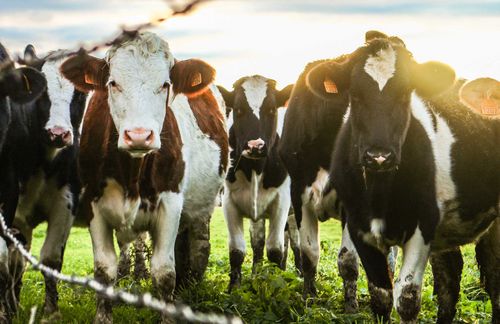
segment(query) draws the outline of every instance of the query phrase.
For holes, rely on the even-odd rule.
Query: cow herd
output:
[[[175,288],[203,278],[210,253],[210,219],[221,190],[223,210],[229,234],[229,290],[239,286],[246,248],[242,218],[249,218],[254,266],[263,259],[265,246],[268,260],[285,268],[289,241],[294,254],[297,271],[304,279],[303,296],[315,296],[315,278],[320,255],[319,222],[333,217],[342,221],[342,242],[338,257],[339,272],[344,281],[345,312],[357,312],[358,259],[366,272],[374,317],[389,322],[393,304],[403,323],[415,323],[419,315],[423,275],[428,259],[432,265],[439,323],[451,323],[456,313],[463,262],[459,246],[474,242],[482,280],[492,302],[492,323],[500,323],[500,119],[500,82],[486,77],[470,81],[456,78],[453,68],[438,62],[418,63],[400,38],[369,30],[362,45],[350,54],[309,63],[294,84],[277,90],[275,81],[259,75],[241,77],[230,90],[214,85],[215,69],[198,59],[176,60],[166,41],[149,31],[110,47],[103,59],[80,52],[76,54],[60,50],[38,57],[33,46],[26,46],[22,67],[17,67],[0,44],[0,207],[6,223],[29,249],[34,227],[44,221],[49,225],[40,255],[41,262],[60,271],[71,226],[88,226],[93,246],[95,279],[111,286],[118,277],[128,246],[147,231],[151,240],[150,272],[156,294],[165,301],[173,301]],[[3,235],[0,241],[0,322],[10,322],[18,306],[25,261]],[[57,280],[45,275],[45,315],[58,311]],[[98,294],[95,323],[111,323],[113,302]],[[395,257],[398,245],[402,250],[402,261],[397,279],[393,280]],[[117,258],[114,245],[114,235],[122,252]]]

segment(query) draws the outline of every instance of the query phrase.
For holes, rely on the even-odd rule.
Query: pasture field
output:
[[[211,226],[211,241],[212,247],[209,265],[204,281],[181,289],[176,298],[201,311],[225,312],[239,315],[247,323],[299,322],[308,323],[373,323],[370,313],[368,291],[364,272],[360,270],[361,276],[358,295],[360,303],[360,313],[355,315],[343,315],[343,303],[342,282],[336,265],[341,236],[340,223],[333,220],[320,224],[322,253],[318,271],[318,295],[316,299],[302,300],[302,280],[296,275],[293,264],[293,254],[289,252],[289,257],[287,271],[282,271],[266,262],[261,266],[255,276],[251,274],[251,250],[248,235],[248,222],[244,223],[247,234],[247,253],[244,265],[242,286],[231,294],[227,293],[229,267],[227,245],[227,232],[221,209],[217,208],[213,216]],[[481,287],[479,281],[479,274],[475,260],[473,246],[467,246],[462,249],[465,264],[463,272],[460,298],[457,315],[454,319],[459,323],[490,323],[491,304],[487,295]],[[60,316],[53,322],[62,323],[91,323],[95,312],[95,294],[89,290],[60,283]],[[63,273],[92,276],[93,268],[90,236],[87,229],[74,228],[69,238],[64,260]],[[14,323],[27,323],[31,307],[36,306],[38,310],[37,322],[41,319],[40,314],[43,308],[44,287],[42,275],[30,268],[25,272],[21,298],[21,309]],[[117,305],[113,314],[115,323],[155,323],[159,318],[157,314],[149,310]],[[424,282],[422,308],[420,317],[421,323],[435,323],[437,303],[433,296],[433,279],[428,265]],[[119,282],[119,286],[132,292],[146,291],[151,288],[150,280],[136,282],[131,278],[125,278]],[[34,231],[33,252],[38,256],[45,233],[45,226],[40,226]],[[393,310],[393,319],[397,321],[397,314]]]

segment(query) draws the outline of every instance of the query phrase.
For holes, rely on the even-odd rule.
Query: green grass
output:
[[[302,300],[302,280],[296,276],[293,264],[293,254],[289,252],[289,257],[287,271],[282,271],[266,262],[260,267],[256,275],[251,274],[251,251],[248,235],[248,222],[245,223],[248,251],[243,268],[243,279],[241,287],[230,294],[226,293],[229,280],[229,267],[227,245],[227,230],[221,210],[217,209],[211,221],[211,240],[212,248],[208,269],[203,281],[185,288],[178,294],[177,299],[189,304],[195,309],[201,311],[225,312],[240,315],[247,323],[292,322],[317,323],[352,323],[373,322],[369,309],[369,299],[366,279],[362,270],[359,285],[358,298],[360,302],[360,313],[355,315],[343,315],[343,305],[342,282],[336,265],[341,236],[340,223],[332,220],[321,224],[321,255],[317,279],[318,295],[316,299]],[[491,302],[479,283],[479,274],[475,260],[473,246],[467,246],[462,249],[465,264],[462,276],[461,292],[456,321],[460,323],[488,323],[491,319]],[[82,288],[59,283],[61,323],[91,323],[95,312],[95,295],[90,291]],[[87,229],[73,228],[68,241],[63,269],[63,273],[87,276],[92,276],[92,251],[90,237]],[[21,309],[14,323],[28,323],[31,307],[36,306],[39,320],[43,306],[44,288],[42,274],[30,269],[25,272],[21,298]],[[155,323],[158,319],[158,315],[150,310],[118,305],[114,309],[114,323]],[[435,323],[437,303],[432,294],[433,279],[428,265],[425,273],[421,313],[419,318],[422,323]],[[148,291],[151,287],[149,279],[138,283],[129,278],[124,278],[118,285],[132,292]],[[45,233],[45,226],[40,226],[34,232],[33,252],[38,255]],[[394,321],[398,316],[393,312]]]

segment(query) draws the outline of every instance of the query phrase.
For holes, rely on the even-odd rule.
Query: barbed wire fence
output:
[[[193,323],[205,323],[236,324],[243,323],[239,317],[212,313],[195,312],[190,306],[179,303],[167,303],[153,297],[150,293],[138,294],[133,294],[126,291],[102,284],[92,278],[64,274],[40,263],[16,238],[12,231],[7,226],[3,216],[0,212],[0,226],[4,236],[10,240],[15,248],[28,262],[34,269],[58,280],[73,285],[81,286],[92,290],[109,300],[121,302],[128,305],[147,308],[163,314],[175,319],[187,321]],[[69,53],[75,55],[86,53],[89,54],[108,47],[119,44],[137,37],[140,32],[157,26],[176,16],[186,15],[190,13],[202,3],[211,0],[196,0],[180,5],[171,0],[163,0],[170,6],[171,12],[166,15],[132,27],[122,26],[118,35],[104,41],[94,43],[91,45],[81,46]],[[18,56],[14,60],[8,59],[0,63],[0,79],[5,74],[15,68],[15,63],[32,65],[38,63],[33,61],[28,62]],[[34,322],[37,307],[33,307],[30,312],[30,323]],[[68,55],[67,51],[64,56]]]
[[[74,55],[86,53],[90,54],[105,48],[120,44],[126,41],[137,37],[140,32],[144,30],[159,26],[172,18],[178,16],[187,15],[194,11],[201,4],[212,0],[193,0],[184,4],[180,4],[172,0],[162,0],[170,7],[171,12],[165,15],[131,27],[123,25],[120,27],[121,31],[115,36],[113,36],[106,40],[100,42],[96,42],[90,45],[81,45],[77,48],[69,52],[51,56],[51,59],[56,60],[60,58],[64,58],[70,55]],[[30,61],[25,61],[23,57],[18,56],[13,60],[5,60],[5,62],[0,62],[0,79],[4,70],[5,71],[14,68],[14,61],[23,64],[29,64],[29,65],[37,63],[36,60]]]
[[[116,289],[112,286],[104,285],[93,279],[88,277],[82,277],[74,275],[67,275],[40,263],[30,252],[26,250],[22,243],[18,241],[12,232],[7,226],[3,216],[0,212],[0,225],[5,237],[11,241],[15,248],[31,265],[35,269],[49,276],[72,285],[76,285],[88,288],[110,300],[115,301],[119,301],[132,306],[149,308],[176,319],[183,320],[194,323],[207,323],[236,324],[243,323],[238,317],[226,315],[221,315],[213,313],[207,313],[195,312],[188,305],[167,303],[155,298],[149,293],[138,295],[131,294],[121,289]]]

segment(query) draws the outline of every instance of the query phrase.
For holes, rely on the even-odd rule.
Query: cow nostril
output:
[[[393,160],[394,155],[391,151],[383,150],[367,150],[364,155],[364,160],[367,165],[376,165],[379,167],[385,166],[389,166],[393,163],[394,159]]]
[[[130,138],[129,132],[127,129],[124,133],[124,142],[128,145],[132,144],[132,141],[133,143],[131,136]]]
[[[152,131],[146,131],[147,134],[148,132],[145,142],[148,146],[149,145],[153,142],[154,136]]]

